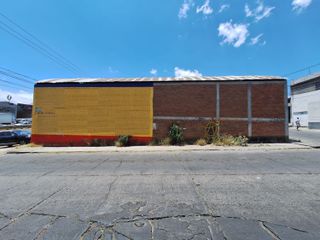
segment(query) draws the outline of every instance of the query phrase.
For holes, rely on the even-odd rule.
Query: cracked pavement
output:
[[[82,240],[129,239],[201,239],[234,240],[286,239],[291,240],[320,239],[320,150],[257,151],[246,152],[227,151],[219,152],[193,151],[187,152],[112,153],[26,154],[7,154],[0,157],[0,239],[29,239],[33,240],[46,239],[78,239]]]

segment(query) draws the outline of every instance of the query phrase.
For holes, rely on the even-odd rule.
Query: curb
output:
[[[182,148],[170,149],[166,148],[160,149],[132,149],[128,148],[110,149],[93,149],[91,150],[87,149],[70,151],[66,150],[55,150],[51,151],[39,150],[29,151],[26,149],[20,150],[22,151],[16,150],[9,151],[5,154],[53,154],[84,153],[150,153],[155,152],[153,153],[160,152],[221,152],[225,151],[240,152],[264,151],[270,151],[293,150],[303,150],[312,149],[312,147],[304,145],[298,145],[300,146],[284,147],[281,146],[277,147],[272,146],[268,147],[258,146],[253,148],[251,147],[227,148],[229,147],[219,148]]]

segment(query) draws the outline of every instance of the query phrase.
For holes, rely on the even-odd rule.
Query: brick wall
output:
[[[255,118],[285,118],[284,103],[284,92],[283,88],[284,88],[283,84],[261,84],[257,85],[252,85],[252,116]]]
[[[163,84],[154,86],[154,116],[177,116],[204,117],[208,117],[215,116],[216,96],[216,88],[215,84]]]
[[[154,111],[154,122],[156,125],[156,129],[154,129],[154,138],[158,139],[162,139],[168,136],[168,131],[172,123],[177,123],[184,128],[184,135],[185,139],[195,139],[204,137],[205,126],[208,121],[197,119],[193,120],[189,118],[214,118],[216,114],[216,84],[212,83],[200,84],[196,83],[190,84],[182,84],[160,84],[154,86],[154,97],[153,101],[154,103],[153,107]],[[178,117],[175,119],[155,119],[158,117]],[[187,116],[188,120],[184,120]]]
[[[281,138],[285,136],[285,123],[284,118],[286,117],[285,113],[284,88],[284,84],[263,84],[258,85],[252,85],[252,118],[267,118],[276,120],[278,122],[252,122],[252,137],[261,138],[266,138],[268,137]]]
[[[204,138],[205,134],[205,128],[208,121],[200,120],[170,120],[153,120],[157,127],[154,130],[154,138],[159,140],[167,137],[169,129],[173,122],[177,124],[182,127],[183,127],[184,138],[187,140],[195,140],[200,138]]]
[[[220,133],[222,134],[226,134],[236,136],[247,136],[248,134],[248,122],[246,121],[236,121],[232,120],[232,121],[221,120],[220,123]]]
[[[253,127],[252,132],[253,137],[278,137],[280,138],[284,136],[285,134],[284,122],[253,122]]]
[[[220,117],[239,117],[246,118],[248,114],[247,91],[248,85],[246,84],[221,84],[220,87]]]
[[[235,136],[242,135],[261,138],[285,137],[286,132],[285,121],[285,101],[284,82],[270,82],[266,81],[265,83],[259,82],[249,82],[193,83],[174,83],[176,84],[165,83],[159,84],[154,86],[154,122],[156,126],[153,133],[155,139],[162,139],[168,136],[168,130],[172,123],[177,123],[185,129],[184,132],[185,139],[192,139],[203,138],[205,134],[205,127],[210,119],[215,119],[219,116],[221,134],[230,134]],[[248,93],[248,88],[251,93],[251,122],[249,121],[250,117],[248,105],[250,101]],[[216,108],[217,101],[219,101],[219,114]],[[217,89],[219,89],[219,99],[217,97]]]

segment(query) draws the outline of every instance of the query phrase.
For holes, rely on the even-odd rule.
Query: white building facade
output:
[[[0,124],[11,124],[16,122],[17,109],[17,105],[13,103],[7,102],[0,102]]]
[[[295,122],[299,119],[302,127],[307,127],[311,129],[320,129],[320,73],[315,74],[296,80],[297,81],[292,81],[291,86],[291,123],[295,126]]]

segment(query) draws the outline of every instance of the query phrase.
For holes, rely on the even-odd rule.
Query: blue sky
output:
[[[6,32],[0,29],[0,66],[31,77],[35,79],[82,77],[129,77],[201,75],[205,76],[222,75],[283,75],[316,63],[320,63],[320,0],[314,0],[197,0],[50,0],[11,0],[2,2],[0,12],[21,26],[78,67],[76,73],[56,63]],[[0,74],[0,79],[12,82],[16,85],[0,82],[0,100],[4,100],[9,93],[13,96],[13,101],[32,102],[32,84],[8,78]],[[20,29],[13,25],[0,15],[0,27],[5,23],[24,36]],[[306,71],[289,77],[296,78],[309,73]],[[311,71],[320,70],[315,68]]]

